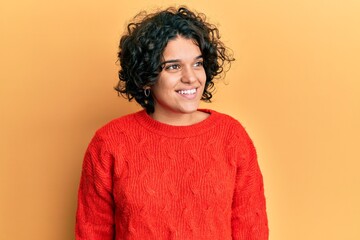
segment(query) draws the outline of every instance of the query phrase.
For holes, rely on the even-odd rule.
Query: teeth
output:
[[[180,94],[183,94],[188,95],[196,93],[196,89],[193,89],[189,90],[184,90],[176,91]]]

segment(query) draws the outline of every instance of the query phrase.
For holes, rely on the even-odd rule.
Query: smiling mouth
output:
[[[176,92],[183,95],[191,95],[196,93],[196,89],[191,89],[187,90],[180,90]]]

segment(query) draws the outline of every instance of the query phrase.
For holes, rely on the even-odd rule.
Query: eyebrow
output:
[[[168,60],[163,62],[162,61],[160,65],[162,66],[168,63],[175,63],[180,62],[180,59],[171,59],[173,60]],[[204,58],[202,57],[204,56],[200,55],[194,58],[196,60],[197,59]]]

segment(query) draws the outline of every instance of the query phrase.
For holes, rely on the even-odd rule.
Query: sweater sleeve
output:
[[[114,203],[112,191],[113,158],[107,149],[106,142],[96,135],[95,135],[88,147],[84,158],[82,171],[78,193],[78,204],[76,216],[76,225],[75,230],[76,240],[96,240],[100,239],[105,240],[114,240]]]
[[[241,126],[241,130],[236,134],[235,140],[236,139],[234,148],[237,164],[237,168],[235,188],[233,197],[232,212],[232,234],[234,240],[267,240],[269,234],[263,183],[262,175],[258,164],[256,151],[251,140],[243,128]]]

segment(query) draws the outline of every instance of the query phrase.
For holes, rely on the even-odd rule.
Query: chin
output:
[[[179,112],[186,114],[190,114],[196,112],[198,110],[198,106],[193,106],[195,107],[189,107],[181,109]]]

